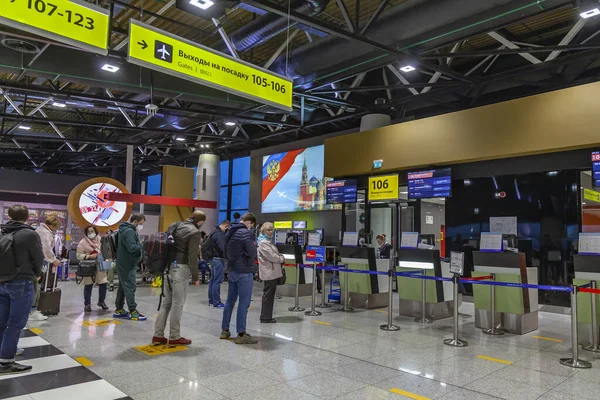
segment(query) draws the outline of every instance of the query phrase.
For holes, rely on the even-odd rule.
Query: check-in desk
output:
[[[596,302],[597,318],[597,322],[600,322],[600,296],[588,293],[578,293],[577,300],[578,300],[577,307],[577,317],[579,333],[578,337],[580,344],[586,345],[592,342],[591,329],[591,305],[592,295]],[[580,286],[595,281],[596,283],[596,288],[600,288],[600,256],[590,255],[574,255],[574,264],[575,278],[572,283]]]
[[[285,256],[285,264],[294,264],[298,265],[305,264],[305,257],[302,252],[302,248],[298,245],[284,245],[278,244],[277,247],[280,253]],[[277,293],[282,296],[295,297],[297,267],[284,267],[286,275],[286,284],[277,287]],[[310,269],[300,268],[299,296],[306,296],[311,295],[312,285],[312,272]]]
[[[368,309],[388,306],[388,275],[375,275],[355,273],[348,273],[348,288],[350,295],[350,306],[357,308],[364,308]],[[376,259],[375,254],[375,249],[370,247],[359,247],[355,248],[349,247],[343,247],[338,249],[341,257],[341,263],[348,269],[371,271],[382,271],[387,272],[389,269],[389,260],[385,259]],[[344,293],[346,273],[340,272],[339,277],[342,290],[342,304],[344,303],[346,294]]]
[[[419,249],[401,249],[398,254],[397,272],[410,272],[421,271],[425,276],[445,277],[452,278],[448,262],[441,262],[439,250]],[[431,320],[436,320],[451,317],[453,312],[453,291],[452,282],[446,282],[430,280],[425,280],[426,302],[426,317]],[[398,276],[397,281],[399,304],[399,315],[421,317],[422,295],[422,279]],[[459,303],[463,300],[459,297]]]
[[[495,286],[495,301],[496,321],[501,324],[505,331],[516,334],[525,334],[538,329],[538,289],[528,289],[500,286]],[[504,282],[530,284],[537,284],[538,271],[536,267],[527,267],[525,253],[504,252],[500,253],[492,252],[473,252],[474,268],[473,277],[484,276],[494,273],[497,282]],[[475,324],[477,328],[487,329],[491,327],[490,303],[491,285],[473,284],[473,291],[475,310]]]

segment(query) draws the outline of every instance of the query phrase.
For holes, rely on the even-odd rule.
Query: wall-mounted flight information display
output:
[[[600,151],[596,151],[592,152],[592,160],[593,186],[598,188],[599,186],[600,188]]]
[[[451,168],[440,169],[414,172],[408,172],[408,189],[409,199],[439,198],[451,196]]]
[[[341,180],[331,181],[327,183],[326,190],[326,200],[327,204],[357,203],[357,179],[348,179],[346,180]]]

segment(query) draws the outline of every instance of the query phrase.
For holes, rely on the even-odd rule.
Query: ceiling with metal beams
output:
[[[101,56],[41,37],[0,25],[0,167],[86,175],[108,175],[112,169],[124,167],[126,145],[135,146],[135,168],[142,173],[154,173],[162,164],[193,165],[201,152],[215,152],[223,157],[243,155],[254,149],[340,131],[356,129],[363,115],[374,112],[389,113],[395,121],[407,121],[596,81],[600,75],[600,15],[582,19],[580,13],[600,7],[599,1],[529,0],[267,0],[217,1],[212,15],[195,15],[178,8],[177,0],[100,0],[96,3],[111,11],[110,50],[108,56]],[[184,80],[135,66],[126,61],[128,22],[132,18],[294,79],[293,111],[288,112]],[[156,116],[147,115],[147,104],[159,106]],[[100,69],[106,63],[120,68],[114,73]]]

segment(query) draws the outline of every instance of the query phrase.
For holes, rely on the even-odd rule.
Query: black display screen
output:
[[[326,200],[327,204],[357,203],[357,179],[348,179],[346,180],[341,180],[331,181],[327,183],[326,192]]]
[[[599,151],[596,151],[592,152],[592,163],[593,183],[594,187],[600,187],[600,153]]]
[[[409,199],[439,198],[450,197],[451,195],[451,168],[440,169],[414,172],[408,172],[408,191]]]

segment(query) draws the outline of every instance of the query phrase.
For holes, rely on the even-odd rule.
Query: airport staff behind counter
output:
[[[376,236],[376,240],[379,246],[380,246],[379,250],[379,254],[378,258],[383,259],[388,259],[390,258],[391,248],[392,248],[391,244],[386,241],[386,235],[384,234],[379,234]]]

